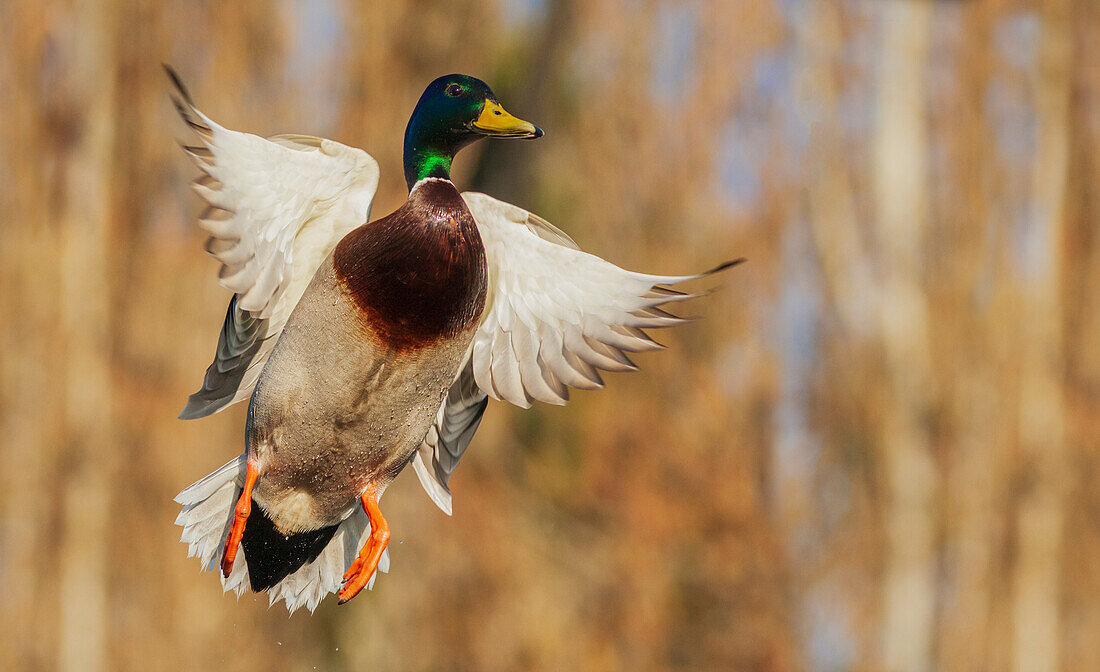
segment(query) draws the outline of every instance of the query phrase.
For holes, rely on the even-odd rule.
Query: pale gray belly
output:
[[[385,487],[408,462],[431,425],[473,336],[473,329],[456,338],[443,340],[412,352],[394,353],[363,327],[357,311],[335,279],[330,262],[322,266],[293,313],[267,363],[250,402],[246,432],[249,457],[258,461],[261,472],[254,491],[254,498],[283,532],[303,531],[338,523],[358,505],[358,498],[369,485]]]

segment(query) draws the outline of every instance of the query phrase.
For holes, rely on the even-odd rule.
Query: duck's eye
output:
[[[461,85],[456,83],[452,83],[447,86],[445,90],[446,95],[453,97],[458,97],[464,93],[466,88]]]

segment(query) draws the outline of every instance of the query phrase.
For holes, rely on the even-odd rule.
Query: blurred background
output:
[[[1094,671],[1100,669],[1100,7],[1094,0],[681,0],[523,0],[230,2],[104,0],[0,2],[0,670],[425,670]],[[725,288],[686,310],[705,319],[658,335],[671,349],[641,358],[642,373],[609,376],[607,391],[575,394],[569,407],[520,411],[495,402],[453,481],[454,518],[438,512],[409,470],[382,501],[393,531],[391,573],[350,604],[288,615],[263,595],[227,596],[178,541],[173,495],[243,450],[244,405],[199,422],[175,419],[211,359],[229,295],[215,283],[217,263],[202,253],[192,167],[175,142],[190,137],[170,106],[161,61],[176,66],[203,110],[223,125],[264,135],[301,131],[367,149],[383,167],[374,216],[386,215],[406,198],[399,157],[405,122],[425,84],[456,70],[486,79],[509,110],[547,130],[538,143],[479,143],[456,160],[455,180],[545,215],[590,251],[631,269],[686,274],[741,255],[750,262],[708,282]]]

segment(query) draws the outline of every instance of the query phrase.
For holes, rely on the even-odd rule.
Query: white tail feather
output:
[[[203,569],[220,572],[219,562],[233,517],[233,509],[243,487],[246,458],[243,454],[182,491],[174,500],[183,506],[174,524],[184,527],[180,540],[189,545],[188,556],[199,558]],[[282,599],[291,613],[303,606],[312,612],[326,595],[337,592],[341,588],[343,574],[357,556],[361,543],[370,532],[368,517],[361,508],[355,508],[353,514],[342,522],[327,545],[315,560],[306,564],[268,590],[270,605]],[[246,554],[242,545],[230,576],[222,579],[223,590],[241,595],[249,586]],[[389,572],[388,550],[383,552],[377,569],[381,572]],[[372,589],[377,573],[370,580],[367,587]]]

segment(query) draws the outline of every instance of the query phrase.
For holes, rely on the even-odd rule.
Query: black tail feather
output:
[[[251,588],[256,593],[272,587],[306,564],[315,560],[331,540],[337,529],[337,525],[287,536],[277,530],[273,522],[254,500],[251,512],[246,524],[242,540]]]

